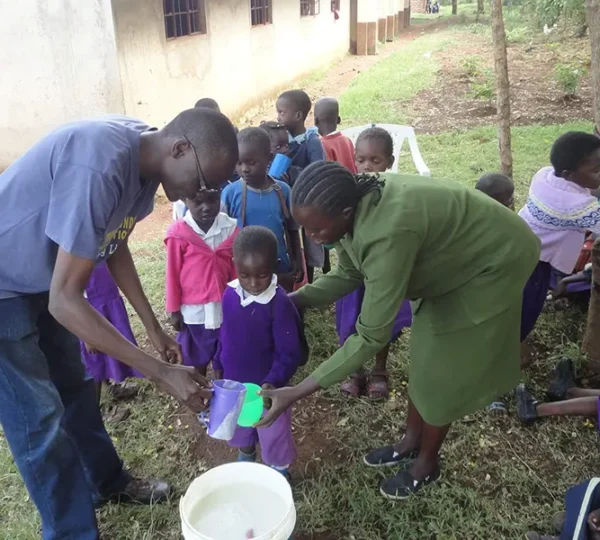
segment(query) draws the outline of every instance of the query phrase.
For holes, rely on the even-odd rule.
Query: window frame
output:
[[[273,13],[272,9],[274,0],[250,0],[250,23],[252,28],[267,26],[273,24]]]
[[[300,18],[309,17],[315,17],[320,15],[321,4],[321,0],[300,0]]]
[[[206,0],[163,0],[163,14],[165,35],[166,41],[172,41],[181,38],[193,36],[204,35],[208,34],[208,29],[206,13]],[[186,31],[183,31],[183,21],[185,21]],[[192,31],[195,26],[198,30]],[[170,30],[169,24],[172,25]],[[178,30],[178,22],[180,27]]]

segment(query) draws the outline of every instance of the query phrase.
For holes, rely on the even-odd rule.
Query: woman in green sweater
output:
[[[292,194],[292,214],[312,239],[321,244],[334,244],[340,261],[333,271],[291,295],[298,308],[325,307],[364,284],[366,290],[355,334],[298,386],[263,392],[264,396],[272,399],[272,408],[259,425],[267,425],[298,400],[342,380],[361,367],[389,341],[395,317],[405,297],[412,300],[413,322],[411,333],[409,384],[409,405],[405,434],[397,444],[373,450],[363,459],[368,466],[401,465],[403,472],[381,483],[381,494],[392,499],[404,499],[439,477],[439,451],[452,422],[479,409],[515,387],[520,377],[519,345],[522,290],[538,261],[540,242],[521,218],[486,195],[453,182],[399,175],[355,176],[335,162],[318,162],[306,168],[296,182]]]

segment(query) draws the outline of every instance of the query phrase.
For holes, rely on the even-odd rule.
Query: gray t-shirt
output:
[[[110,116],[67,124],[46,136],[4,172],[0,176],[0,198],[2,205],[0,216],[0,299],[15,296],[49,291],[50,284],[59,246],[74,256],[99,261],[107,259],[131,232],[135,224],[151,212],[158,184],[139,178],[139,156],[140,134],[151,129],[138,120],[117,116]]]

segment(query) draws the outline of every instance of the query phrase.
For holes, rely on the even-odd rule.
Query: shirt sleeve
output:
[[[366,277],[365,282],[365,293],[359,318],[356,325],[357,333],[349,337],[344,344],[331,358],[320,365],[312,374],[313,378],[324,388],[342,380],[361,367],[388,343],[391,337],[395,318],[405,298],[408,284],[421,243],[417,233],[407,231],[399,240],[398,234],[382,240],[373,245],[365,257],[364,266]]]
[[[363,285],[364,277],[359,270],[355,268],[349,256],[340,244],[336,244],[336,250],[338,257],[338,264],[329,273],[319,276],[313,284],[306,285],[297,291],[295,294],[302,304],[314,308],[325,307],[333,303],[337,300],[359,288]]]
[[[325,159],[325,153],[321,142],[319,136],[315,136],[308,139],[307,144],[308,161],[311,163],[318,161],[321,161]]]
[[[287,295],[283,294],[274,297],[273,322],[273,335],[275,351],[275,359],[269,373],[263,382],[270,384],[277,388],[285,386],[296,372],[301,361],[302,347],[300,339],[301,323],[297,310]]]
[[[119,204],[119,190],[109,178],[99,172],[84,166],[58,162],[51,186],[45,233],[50,239],[71,255],[91,260],[95,260],[109,225],[110,219]]]
[[[166,237],[165,242],[167,251],[166,272],[166,312],[173,313],[180,311],[182,302],[182,293],[180,280],[181,270],[183,263],[183,258],[179,243],[175,238]]]

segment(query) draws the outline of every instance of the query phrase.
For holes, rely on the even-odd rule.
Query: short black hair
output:
[[[161,130],[168,136],[188,138],[200,156],[210,152],[211,157],[216,156],[231,161],[233,169],[238,160],[238,145],[234,127],[229,119],[221,113],[208,108],[201,107],[185,110],[178,115]]]
[[[250,127],[240,130],[237,136],[238,145],[245,144],[255,144],[260,151],[264,152],[264,155],[271,155],[271,140],[269,135],[264,129],[257,127]]]
[[[567,132],[556,140],[552,147],[550,155],[550,161],[557,176],[562,176],[563,172],[568,171],[574,172],[595,152],[600,149],[600,139],[593,135],[583,132]]]
[[[278,245],[277,238],[271,230],[265,227],[259,226],[246,226],[238,233],[234,242],[233,251],[234,259],[240,260],[251,254],[258,254],[264,257],[275,270],[277,264],[278,254]]]
[[[220,108],[216,100],[206,97],[208,98],[203,98],[197,101],[195,105],[195,107],[202,107],[211,109],[220,112]]]
[[[337,162],[319,161],[311,164],[301,172],[292,189],[292,204],[299,207],[312,207],[320,210],[323,214],[333,217],[338,216],[346,208],[356,209],[362,197],[369,193],[380,189],[385,183],[376,175],[355,175]]]
[[[314,115],[315,113],[315,119],[317,120],[334,124],[338,124],[339,114],[339,103],[337,99],[329,97],[325,97],[318,100],[315,104]]]
[[[282,93],[279,97],[279,99],[284,100],[291,104],[296,111],[301,111],[305,120],[311,110],[312,104],[311,99],[305,91],[301,90],[290,90]]]
[[[382,144],[386,156],[392,157],[394,153],[394,143],[391,134],[386,130],[379,127],[373,126],[362,131],[357,138],[355,146],[357,146],[361,141],[370,140],[376,141]]]
[[[514,193],[514,183],[509,177],[500,173],[485,173],[477,182],[475,188],[496,200],[501,200]]]

